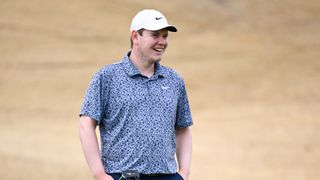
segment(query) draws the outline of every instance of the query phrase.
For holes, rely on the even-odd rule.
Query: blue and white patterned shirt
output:
[[[88,116],[97,121],[100,129],[102,162],[107,173],[118,173],[127,170],[136,170],[143,174],[166,173],[175,173],[177,169],[175,158],[176,145],[175,144],[175,129],[180,128],[185,128],[192,125],[192,119],[185,87],[183,80],[179,75],[172,70],[157,63],[155,66],[155,74],[150,78],[142,75],[132,63],[129,58],[130,51],[122,61],[104,67],[93,76],[85,96],[80,115]]]

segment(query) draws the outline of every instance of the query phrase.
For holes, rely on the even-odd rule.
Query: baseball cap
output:
[[[130,29],[130,32],[135,31],[139,31],[137,30],[144,29],[154,31],[159,30],[165,28],[172,32],[176,32],[177,30],[175,26],[168,24],[167,20],[164,15],[160,12],[156,10],[152,9],[144,9],[136,14],[132,21]]]

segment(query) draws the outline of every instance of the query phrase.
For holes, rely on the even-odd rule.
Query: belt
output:
[[[140,176],[160,176],[165,175],[167,174],[140,174]]]
[[[173,175],[175,174],[164,174],[160,173],[152,174],[144,174],[136,172],[124,172],[122,173],[109,173],[109,175],[114,175],[118,177],[120,177],[120,179],[138,179],[142,177],[162,177],[160,176],[164,177]]]

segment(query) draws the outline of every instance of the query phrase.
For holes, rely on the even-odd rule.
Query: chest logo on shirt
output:
[[[170,88],[169,86],[162,86],[161,88],[162,90],[166,90]]]

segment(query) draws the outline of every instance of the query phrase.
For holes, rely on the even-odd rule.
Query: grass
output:
[[[320,64],[318,60],[320,56],[318,12],[319,3],[315,1],[302,2],[298,1],[280,1],[252,2],[248,0],[236,2],[228,1],[191,0],[170,2],[124,1],[104,1],[96,0],[89,3],[84,1],[56,2],[42,2],[35,0],[24,2],[15,0],[4,2],[0,8],[0,99],[0,142],[1,179],[9,180],[22,179],[90,179],[91,176],[82,154],[78,137],[78,113],[86,88],[93,73],[106,64],[112,63],[121,58],[128,49],[129,43],[129,25],[132,17],[137,11],[146,7],[153,7],[161,10],[167,15],[170,22],[177,25],[179,30],[177,34],[170,34],[168,48],[162,63],[176,69],[185,79],[191,104],[194,121],[193,133],[194,145],[191,179],[201,179],[208,176],[203,172],[210,172],[211,179],[234,180],[257,180],[282,179],[298,180],[307,179],[314,180],[319,179],[320,149],[320,117]]]

